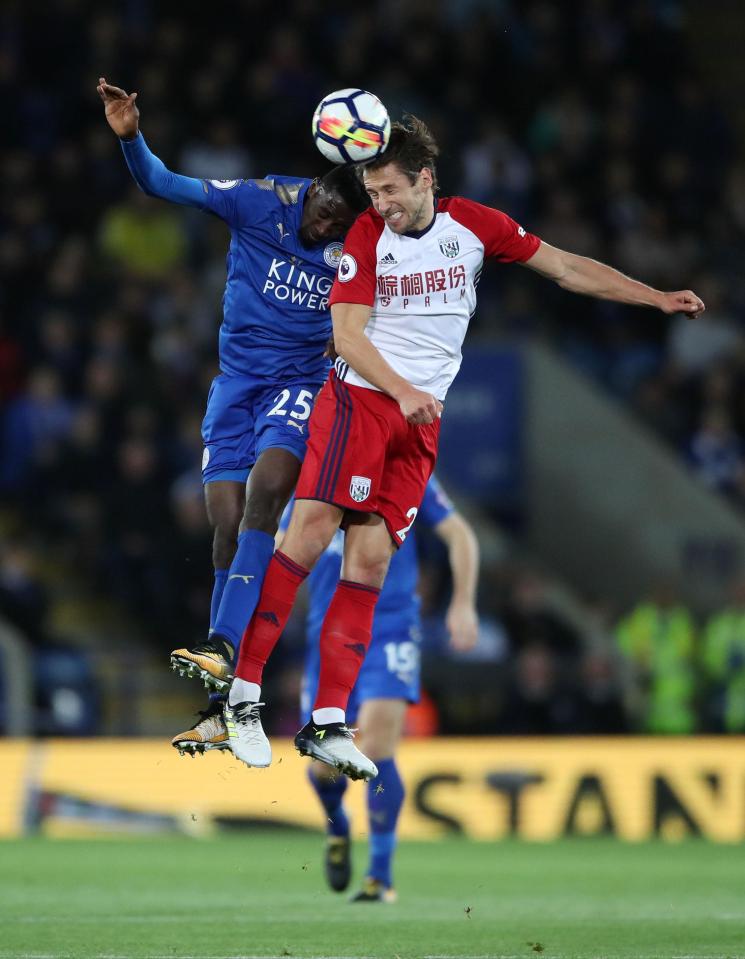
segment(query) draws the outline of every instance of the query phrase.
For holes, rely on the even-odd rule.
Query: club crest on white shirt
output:
[[[454,235],[448,235],[439,239],[439,249],[444,256],[450,258],[455,258],[458,254],[460,249],[458,237]]]
[[[349,490],[351,498],[356,502],[362,502],[369,497],[371,489],[371,482],[370,478],[356,475],[352,475]]]

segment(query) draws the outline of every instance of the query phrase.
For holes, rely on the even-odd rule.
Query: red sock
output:
[[[318,689],[314,709],[337,707],[345,710],[350,693],[355,683],[371,639],[373,617],[380,590],[349,581],[339,580],[323,622],[320,641],[321,663]]]
[[[263,669],[287,622],[299,588],[309,571],[297,564],[277,549],[270,562],[256,609],[242,637],[235,675],[239,678],[261,685]]]

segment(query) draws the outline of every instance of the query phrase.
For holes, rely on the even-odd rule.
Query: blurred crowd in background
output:
[[[76,0],[48,0],[41,20],[28,5],[8,0],[0,11],[0,450],[0,612],[41,649],[70,642],[54,613],[63,578],[125,618],[134,643],[158,656],[204,637],[211,590],[211,538],[202,502],[200,421],[215,366],[228,230],[213,218],[145,197],[134,187],[95,91],[98,76],[139,94],[142,130],[154,152],[175,172],[212,178],[324,173],[328,166],[312,145],[309,117],[321,96],[338,87],[363,85],[379,95],[394,118],[410,111],[430,123],[443,149],[438,174],[444,193],[459,193],[505,210],[549,243],[600,259],[662,289],[693,288],[708,307],[698,322],[571,296],[515,267],[484,271],[474,335],[544,339],[648,424],[706,485],[745,507],[745,287],[738,255],[745,229],[745,165],[738,162],[735,134],[700,73],[679,4],[646,0],[351,2],[331,10],[319,0],[277,0],[268,19],[265,4],[248,0],[230,5],[230,14],[139,0],[113,5]],[[443,555],[427,547],[423,575],[427,696],[411,725],[420,731],[539,733],[745,731],[745,585],[733,584],[732,608],[697,622],[671,584],[655,584],[632,612],[615,609],[609,597],[588,601],[584,619],[595,627],[578,632],[551,601],[551,584],[537,568],[486,559],[481,593],[482,639],[476,652],[459,663],[469,685],[453,690],[441,624],[447,595]],[[277,694],[293,698],[303,631],[298,620],[287,643]]]

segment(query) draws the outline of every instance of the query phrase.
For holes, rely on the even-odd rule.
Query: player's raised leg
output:
[[[238,650],[242,636],[252,618],[273,560],[274,538],[282,512],[293,490],[299,474],[301,458],[287,449],[273,447],[262,452],[249,477],[245,511],[238,540],[238,548],[232,564],[211,639],[228,643],[232,650]],[[260,689],[257,685],[254,696],[239,695],[224,705],[224,717],[231,744],[240,743],[245,755],[250,756],[250,766],[267,767],[271,761],[271,749],[262,727],[259,714]],[[268,594],[277,605],[277,591],[282,595],[282,578],[303,582],[291,565],[278,559],[268,586]],[[285,622],[291,608],[291,602],[286,611]]]
[[[268,566],[274,551],[274,537],[283,511],[294,489],[300,471],[301,457],[285,449],[270,448],[261,453],[250,474],[246,490],[246,504],[239,531],[236,552],[230,567],[226,584],[214,625],[213,635],[226,640],[236,652],[245,629],[256,607]]]
[[[332,504],[310,500],[297,502],[281,550],[276,551],[269,564],[255,612],[242,638],[239,655],[226,709],[226,717],[231,747],[236,757],[250,766],[267,766],[271,760],[271,750],[258,716],[264,667],[285,626],[300,586],[321,554],[329,544],[341,521],[344,512]]]
[[[358,675],[371,640],[374,611],[387,571],[394,548],[384,520],[376,514],[355,513],[350,517],[347,525],[342,574],[323,622],[320,645],[321,665],[318,688],[311,719],[295,737],[296,748],[303,754],[327,763],[354,779],[369,779],[377,775],[377,767],[354,745],[352,733],[346,725],[345,713],[349,697]]]

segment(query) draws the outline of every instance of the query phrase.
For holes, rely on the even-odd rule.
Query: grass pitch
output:
[[[276,830],[203,840],[161,838],[105,841],[31,839],[0,843],[0,959],[39,957],[158,959],[261,957],[508,957],[558,959],[710,957],[745,957],[745,848],[690,841],[675,845],[626,845],[604,840],[577,840],[545,845],[470,842],[463,840],[402,844],[397,865],[398,904],[355,905],[325,889],[320,860],[321,838]],[[365,848],[357,847],[355,879],[360,880],[365,863]]]

